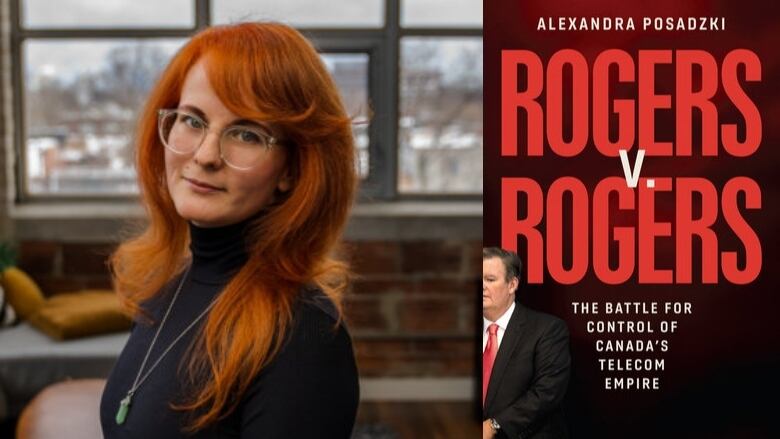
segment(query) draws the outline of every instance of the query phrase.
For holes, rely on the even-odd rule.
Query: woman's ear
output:
[[[292,183],[292,177],[291,179],[289,168],[286,168],[283,172],[278,181],[277,186],[277,190],[282,193],[286,193],[291,189]]]

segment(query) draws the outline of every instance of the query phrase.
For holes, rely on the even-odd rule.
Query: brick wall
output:
[[[62,243],[50,241],[24,241],[19,244],[17,265],[33,277],[48,297],[55,294],[89,288],[111,288],[111,283],[106,261],[108,256],[114,248],[114,244],[82,243]]]
[[[460,377],[473,375],[475,362],[476,290],[481,268],[481,242],[449,239],[436,241],[355,241],[347,243],[354,271],[358,276],[345,303],[345,314],[354,339],[359,368],[363,377]],[[111,288],[105,259],[116,245],[108,243],[83,243],[25,240],[19,243],[19,265],[36,280],[47,295],[87,288]]]
[[[358,362],[363,376],[472,376],[474,366],[476,285],[481,269],[481,242],[445,240],[441,241],[367,241],[350,243],[354,271],[359,275],[346,304],[346,316],[356,340]]]

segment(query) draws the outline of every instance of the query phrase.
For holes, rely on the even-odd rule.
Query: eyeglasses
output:
[[[226,127],[222,132],[219,139],[220,157],[228,166],[240,170],[248,170],[267,159],[272,148],[277,145],[278,140],[271,134],[267,128],[260,125],[244,125],[238,124]],[[173,109],[160,109],[158,113],[158,130],[160,138],[165,147],[176,154],[190,154],[196,151],[201,145],[209,130],[207,123],[200,117],[185,110]]]

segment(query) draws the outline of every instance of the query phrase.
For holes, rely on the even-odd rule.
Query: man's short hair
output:
[[[498,247],[488,247],[483,249],[483,260],[496,257],[500,259],[504,266],[506,275],[504,280],[509,281],[514,277],[520,279],[520,273],[522,269],[522,263],[521,259],[517,253],[510,251],[508,251]]]

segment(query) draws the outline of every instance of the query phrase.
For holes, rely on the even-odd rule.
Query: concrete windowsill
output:
[[[345,233],[346,240],[436,240],[459,239],[482,240],[482,201],[409,201],[368,203],[360,203],[353,208]],[[115,242],[125,237],[128,223],[142,224],[145,216],[143,209],[136,201],[112,201],[94,202],[40,202],[14,205],[7,210],[12,223],[13,235],[17,239],[83,242],[104,241]]]
[[[96,202],[38,202],[12,205],[10,209],[10,217],[16,219],[134,219],[143,218],[144,214],[143,208],[137,202],[121,201],[112,201]],[[355,205],[352,212],[352,217],[411,217],[415,218],[434,217],[482,217],[482,201],[435,201],[410,201],[363,203]]]

